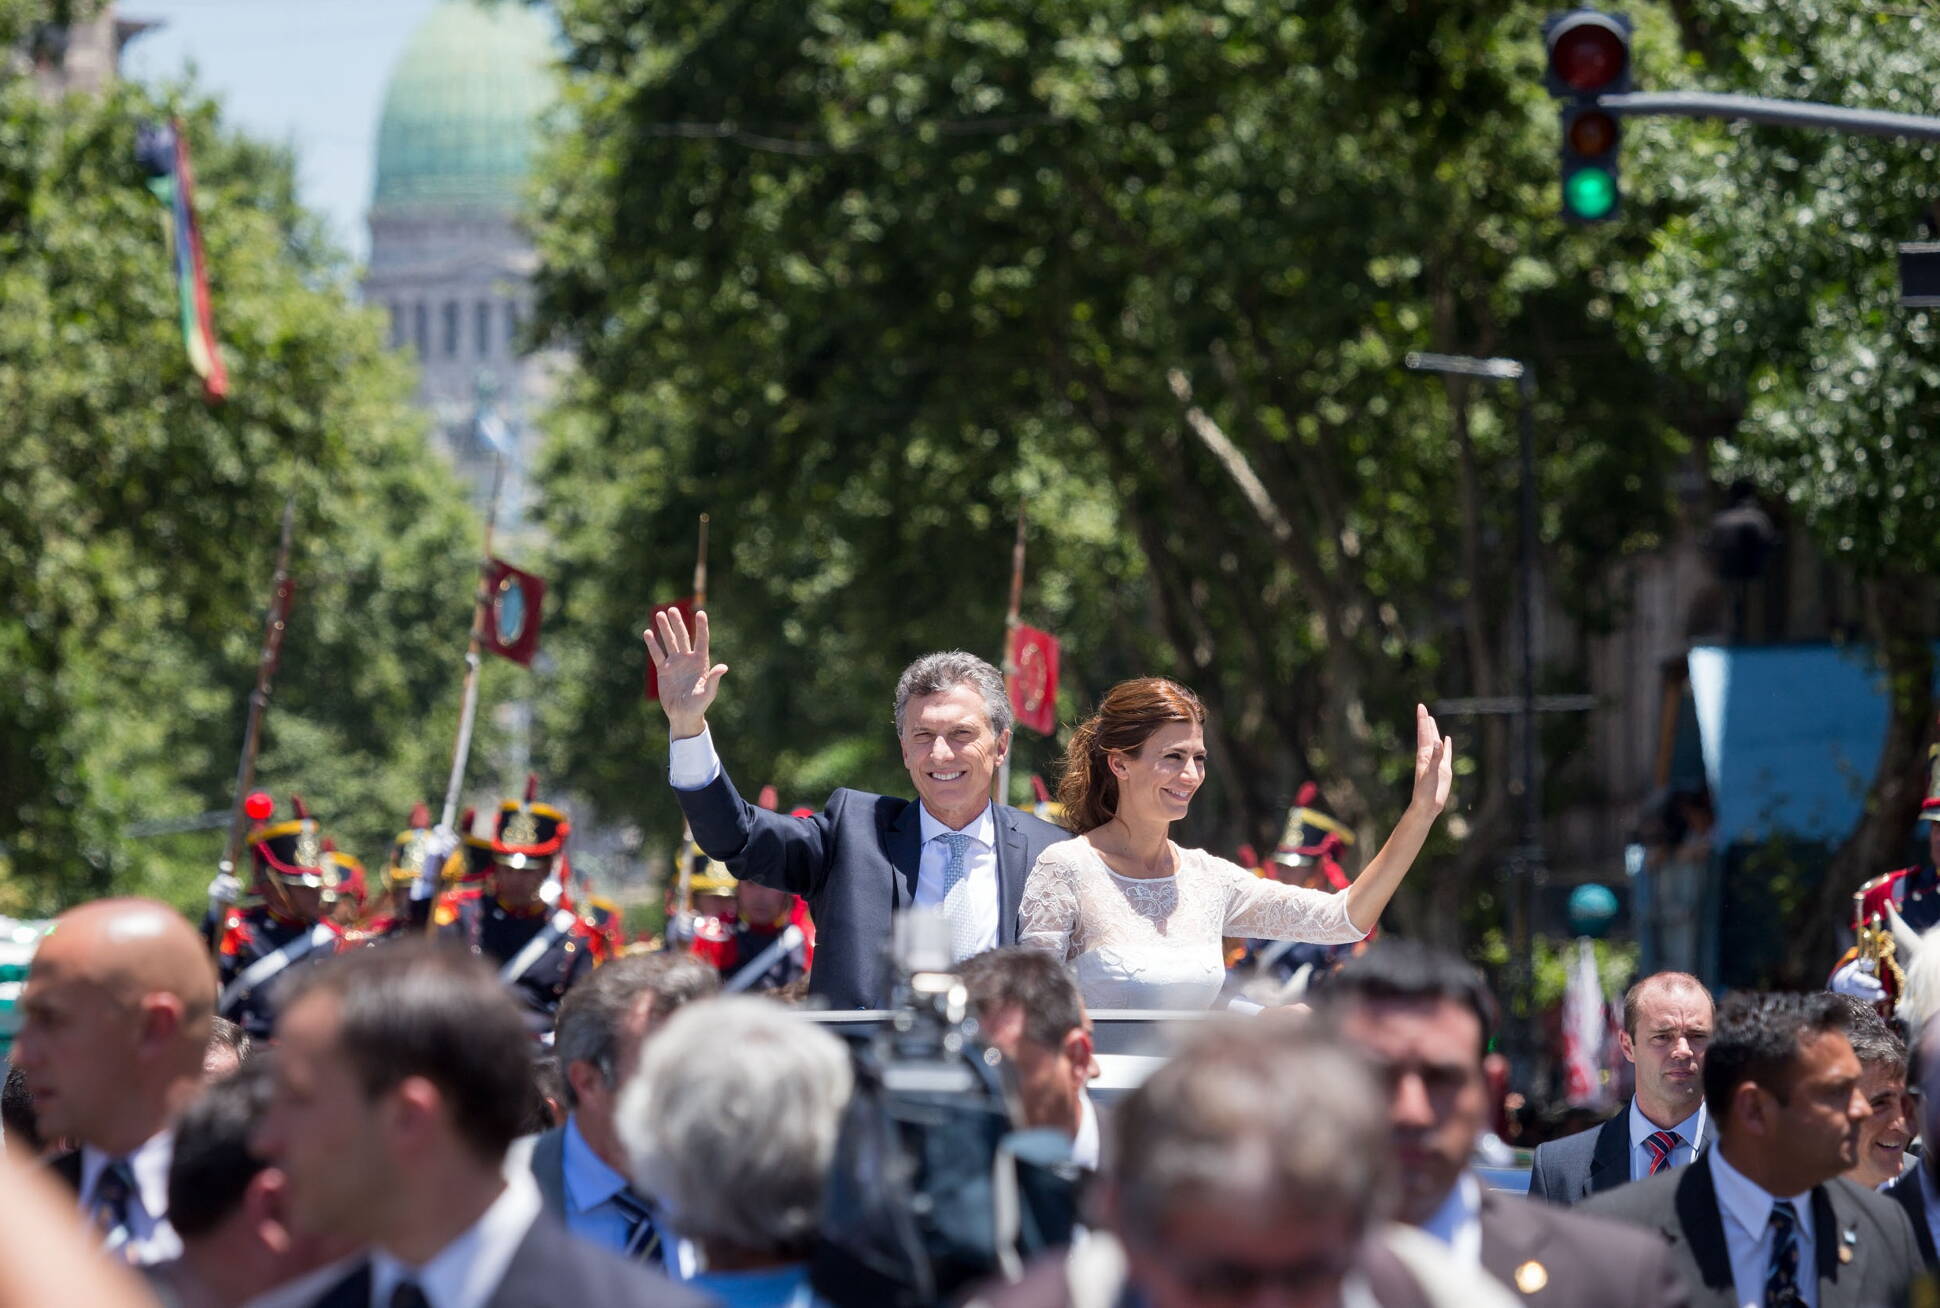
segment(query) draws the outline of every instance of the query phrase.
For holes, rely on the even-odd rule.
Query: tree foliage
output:
[[[227,808],[260,641],[282,502],[295,499],[297,598],[262,750],[259,779],[280,795],[300,790],[346,848],[376,858],[411,802],[441,782],[475,555],[464,497],[430,455],[409,401],[407,367],[384,352],[378,316],[352,304],[345,263],[294,200],[290,159],[222,128],[215,107],[186,88],[160,96],[123,83],[100,95],[46,100],[24,79],[0,88],[0,411],[8,416],[0,463],[0,886],[1,908],[44,909],[110,888],[192,899],[214,870],[223,832],[144,840],[130,829]],[[206,404],[184,354],[161,211],[134,161],[138,123],[179,115],[192,141],[217,327],[233,383],[226,403]]]
[[[1443,693],[1504,692],[1516,477],[1506,400],[1402,373],[1409,347],[1525,356],[1542,379],[1544,537],[1552,584],[1593,613],[1596,581],[1612,555],[1652,542],[1664,519],[1665,469],[1678,450],[1590,272],[1608,252],[1553,219],[1553,114],[1539,88],[1538,8],[1502,3],[1420,10],[1326,3],[1031,6],[992,0],[824,0],[784,7],[567,0],[567,102],[540,192],[541,331],[578,354],[580,370],[555,418],[548,481],[575,687],[551,718],[555,757],[604,800],[666,823],[655,715],[639,703],[637,634],[650,603],[684,592],[694,514],[714,511],[713,617],[730,674],[719,735],[731,766],[812,801],[828,783],[897,785],[885,703],[899,664],[928,647],[999,645],[1012,514],[1022,499],[1035,522],[1027,616],[1067,637],[1070,720],[1118,677],[1160,671],[1190,682],[1211,706],[1217,786],[1195,812],[1194,839],[1220,847],[1271,839],[1297,781],[1316,775],[1342,812],[1372,828],[1399,806],[1411,703]],[[1493,732],[1465,801],[1482,850],[1501,845],[1507,754]],[[614,747],[591,757],[575,748],[598,723]],[[1468,902],[1459,874],[1440,887],[1450,910]],[[1043,766],[1053,746],[1030,741],[1026,761]]]

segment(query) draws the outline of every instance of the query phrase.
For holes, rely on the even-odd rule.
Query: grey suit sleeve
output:
[[[761,809],[742,798],[724,769],[709,784],[698,789],[674,791],[699,847],[709,856],[725,862],[736,877],[806,897],[818,894],[827,876],[833,854],[834,809],[844,792],[838,791],[825,811],[802,820]]]
[[[1538,1145],[1533,1155],[1528,1194],[1532,1197],[1557,1202],[1560,1196],[1553,1192],[1548,1168],[1549,1156],[1548,1145]]]

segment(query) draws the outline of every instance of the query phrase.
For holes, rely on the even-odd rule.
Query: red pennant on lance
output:
[[[1049,633],[1026,626],[1019,626],[1013,631],[1009,664],[1016,671],[1007,678],[1012,707],[1019,724],[1040,734],[1051,735],[1056,731],[1056,703],[1060,647],[1057,638]]]
[[[657,631],[653,617],[662,612],[677,612],[691,631],[695,604],[692,596],[656,606],[649,616],[647,629]],[[645,671],[645,698],[649,701],[659,701],[658,675],[649,656]]]
[[[486,565],[485,580],[488,594],[482,643],[487,651],[528,667],[538,650],[545,583],[542,579],[497,559],[490,559]]]

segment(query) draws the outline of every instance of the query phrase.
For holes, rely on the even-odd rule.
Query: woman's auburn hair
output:
[[[1169,723],[1190,723],[1203,726],[1206,717],[1203,705],[1191,690],[1166,678],[1148,677],[1120,682],[1107,692],[1094,714],[1075,729],[1067,745],[1057,793],[1064,825],[1078,835],[1105,825],[1117,812],[1118,786],[1107,759],[1112,752],[1136,754],[1156,730]]]

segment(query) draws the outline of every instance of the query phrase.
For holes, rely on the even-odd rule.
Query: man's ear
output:
[[[1777,1100],[1767,1091],[1753,1082],[1745,1081],[1735,1087],[1731,1096],[1731,1120],[1740,1127],[1761,1135],[1769,1135],[1775,1126],[1774,1115]]]
[[[1094,1056],[1094,1045],[1091,1033],[1081,1028],[1074,1028],[1065,1035],[1062,1042],[1062,1050],[1070,1066],[1075,1088],[1080,1089],[1090,1080],[1100,1074]]]
[[[425,1076],[410,1076],[398,1083],[385,1097],[381,1119],[392,1132],[405,1141],[422,1141],[432,1134],[445,1112],[442,1091]]]
[[[996,745],[996,761],[1001,762],[1007,755],[1012,744],[1013,732],[1012,728],[1007,728],[997,736]]]
[[[172,1043],[186,1021],[186,1009],[181,997],[166,991],[151,991],[142,995],[137,1002],[140,1019],[140,1039],[143,1046],[151,1049]]]
[[[572,1060],[564,1067],[566,1078],[572,1090],[572,1101],[582,1103],[608,1092],[609,1088],[597,1065],[587,1060]]]
[[[263,1167],[251,1180],[244,1193],[242,1207],[247,1230],[265,1249],[279,1256],[287,1254],[292,1243],[287,1216],[287,1179],[276,1167]]]
[[[1637,1062],[1634,1043],[1629,1031],[1619,1031],[1619,1044],[1622,1054],[1628,1062],[1634,1065]]]

